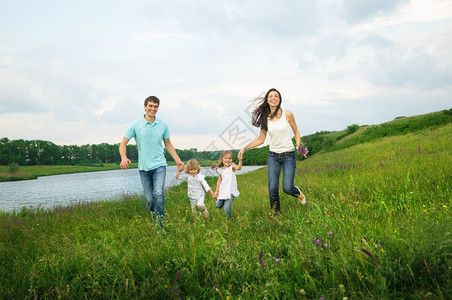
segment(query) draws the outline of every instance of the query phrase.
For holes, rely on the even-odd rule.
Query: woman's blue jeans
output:
[[[163,226],[164,216],[164,208],[165,204],[164,191],[166,175],[166,166],[162,166],[155,169],[149,171],[139,170],[141,180],[147,202],[149,208],[153,214],[154,220],[156,222],[158,221],[160,226]]]
[[[270,151],[269,153],[267,165],[268,167],[268,183],[270,202],[271,208],[275,210],[275,212],[280,213],[279,181],[281,169],[282,167],[283,175],[283,191],[287,194],[293,196],[298,196],[299,193],[297,188],[294,185],[294,179],[296,166],[296,162],[295,153],[291,152],[277,153]]]

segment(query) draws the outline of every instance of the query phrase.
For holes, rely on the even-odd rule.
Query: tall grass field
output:
[[[337,151],[317,154],[297,163],[295,182],[306,195],[308,202],[302,206],[297,199],[281,193],[281,215],[275,215],[269,207],[266,167],[237,177],[240,193],[233,203],[231,220],[226,221],[223,210],[215,208],[213,199],[207,193],[206,201],[211,217],[206,220],[202,215],[194,216],[191,212],[186,183],[166,190],[166,217],[164,230],[157,230],[142,195],[125,195],[121,198],[52,209],[24,209],[18,212],[0,214],[0,298],[5,299],[231,299],[450,299],[452,294],[452,220],[451,216],[452,180],[452,123],[443,126],[398,136],[388,137]],[[208,182],[214,189],[217,179],[209,177]]]

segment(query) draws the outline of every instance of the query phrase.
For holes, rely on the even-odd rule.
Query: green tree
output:
[[[349,125],[346,130],[347,134],[351,134],[355,132],[359,129],[360,126],[357,124],[351,124],[353,125]]]

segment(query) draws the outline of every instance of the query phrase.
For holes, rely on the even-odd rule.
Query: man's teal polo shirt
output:
[[[162,120],[155,118],[153,123],[148,122],[144,117],[134,122],[129,128],[123,136],[128,139],[135,138],[136,143],[138,150],[138,166],[139,170],[149,171],[158,168],[158,167],[167,165],[164,153],[163,139],[168,139],[170,136],[169,130],[167,124]]]

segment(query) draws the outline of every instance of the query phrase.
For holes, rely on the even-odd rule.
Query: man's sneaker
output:
[[[299,193],[298,198],[301,204],[304,204],[302,205],[306,204],[306,198],[305,196],[296,185],[295,188],[297,188],[297,189]]]

